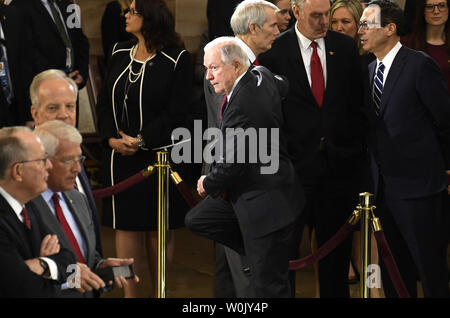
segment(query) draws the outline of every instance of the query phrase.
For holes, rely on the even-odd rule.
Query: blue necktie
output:
[[[11,80],[8,62],[7,54],[7,50],[4,39],[0,43],[0,84],[3,90],[3,92],[7,101],[8,105],[11,105],[13,97],[12,83]]]
[[[374,80],[373,93],[373,99],[375,107],[375,112],[377,116],[380,116],[381,110],[381,101],[383,89],[383,79],[385,66],[381,61],[380,63]]]

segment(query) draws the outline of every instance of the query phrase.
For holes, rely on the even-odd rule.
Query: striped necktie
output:
[[[380,116],[381,112],[381,101],[383,89],[383,79],[385,66],[381,61],[380,63],[374,80],[373,91],[373,99],[375,107],[375,112],[377,116]]]

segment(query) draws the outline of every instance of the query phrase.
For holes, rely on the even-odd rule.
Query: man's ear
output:
[[[22,165],[16,163],[12,165],[10,169],[11,169],[11,176],[12,180],[20,182],[22,181]]]
[[[293,12],[295,18],[298,20],[300,19],[300,11],[301,11],[299,7],[296,5],[295,4],[292,8],[292,12]]]
[[[30,111],[33,119],[36,124],[37,124],[37,119],[38,109],[36,105],[31,105]]]
[[[258,27],[259,27],[255,22],[251,22],[249,25],[249,30],[250,34],[255,34]]]
[[[387,26],[387,35],[389,36],[396,35],[397,33],[397,27],[395,23],[389,23]]]

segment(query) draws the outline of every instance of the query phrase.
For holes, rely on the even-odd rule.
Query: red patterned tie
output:
[[[221,106],[220,115],[220,120],[222,120],[222,119],[224,108],[227,103],[227,95],[225,95]]]
[[[253,61],[253,65],[258,66],[260,65],[258,59],[257,58]]]
[[[21,213],[21,217],[22,215],[24,225],[26,226],[28,230],[31,230],[31,223],[29,215],[25,208],[24,207]]]
[[[71,244],[76,255],[80,263],[86,263],[84,258],[81,252],[81,250],[71,229],[65,217],[59,202],[59,198],[57,193],[54,193],[52,197],[54,204],[57,218],[63,228],[64,231]]]
[[[311,65],[311,88],[314,96],[320,108],[322,106],[324,90],[324,80],[323,71],[320,59],[317,52],[317,43],[314,41],[310,43],[313,50],[313,54],[312,52],[310,67]]]

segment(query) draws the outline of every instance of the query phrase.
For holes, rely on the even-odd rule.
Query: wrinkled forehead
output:
[[[369,6],[365,8],[361,17],[360,21],[364,22],[366,21],[372,23],[381,24],[381,10],[379,6],[377,5],[369,5]]]

